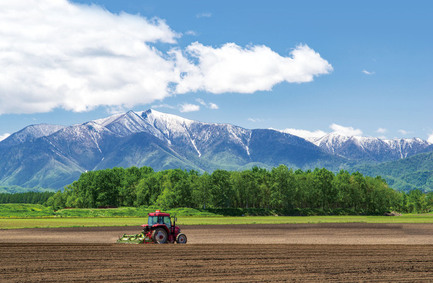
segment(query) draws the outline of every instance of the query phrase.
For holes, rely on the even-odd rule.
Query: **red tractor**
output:
[[[161,212],[159,209],[154,212],[148,214],[148,223],[141,225],[143,228],[143,232],[138,234],[132,235],[127,235],[125,234],[117,240],[117,243],[132,243],[136,244],[145,243],[156,243],[160,244],[167,243],[173,243],[184,244],[187,242],[187,238],[185,234],[181,233],[181,230],[176,224],[177,217],[170,217],[170,214]]]

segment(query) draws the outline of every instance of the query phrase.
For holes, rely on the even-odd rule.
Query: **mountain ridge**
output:
[[[340,136],[332,133],[311,141],[295,135],[272,129],[246,129],[235,125],[200,122],[150,109],[137,112],[132,111],[69,126],[47,125],[31,125],[11,135],[0,143],[0,186],[45,187],[52,187],[59,189],[77,179],[82,172],[115,167],[150,166],[157,170],[180,168],[201,171],[212,171],[217,169],[240,170],[255,165],[270,168],[283,164],[293,168],[310,169],[317,167],[325,167],[331,170],[348,169],[356,165],[367,163],[373,165],[386,161],[393,161],[423,153],[432,151],[432,145],[420,139],[383,140],[376,138]]]
[[[299,168],[318,163],[328,164],[333,162],[333,157],[302,138],[268,129],[251,130],[229,124],[220,124],[195,121],[149,109],[138,113],[133,111],[66,127],[51,127],[50,131],[42,129],[31,133],[24,139],[17,141],[15,133],[0,143],[0,185],[37,186],[49,186],[51,181],[58,189],[77,178],[82,172],[119,166],[125,167],[150,165],[156,170],[175,168],[193,169],[200,171],[212,171],[218,169],[235,170],[246,167],[250,164],[262,164],[268,167],[276,166],[282,163]],[[262,140],[268,140],[264,145]],[[12,159],[15,162],[5,162]]]
[[[350,159],[381,162],[390,161],[408,157],[431,150],[429,143],[418,138],[408,139],[383,139],[371,137],[351,136],[346,136],[338,135],[334,133],[331,133],[323,137],[315,140],[314,143],[326,151]]]

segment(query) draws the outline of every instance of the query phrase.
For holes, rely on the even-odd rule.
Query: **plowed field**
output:
[[[400,225],[378,224],[314,224],[310,225],[184,226],[183,231],[188,237],[188,245],[130,245],[112,244],[123,233],[139,233],[140,227],[63,228],[51,229],[0,230],[0,282],[110,282],[207,282],[211,281],[240,282],[311,281],[380,282],[411,281],[433,281],[433,224],[406,224]]]

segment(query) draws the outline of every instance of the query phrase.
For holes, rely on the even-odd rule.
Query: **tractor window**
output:
[[[149,216],[148,219],[148,225],[151,226],[152,226],[158,223],[158,217],[156,216]]]
[[[164,218],[164,223],[169,229],[171,226],[171,222],[170,217],[166,216]]]
[[[151,226],[155,225],[156,224],[164,224],[168,226],[166,227],[171,227],[170,217],[166,216],[165,217],[159,216],[149,216],[148,219],[148,225]]]

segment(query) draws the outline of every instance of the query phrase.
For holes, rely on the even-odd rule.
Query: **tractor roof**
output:
[[[166,216],[170,217],[170,214],[168,213],[164,213],[159,210],[154,211],[156,212],[148,213],[148,216]]]

